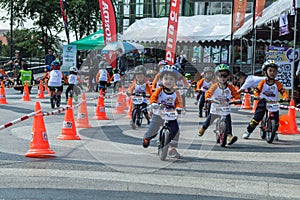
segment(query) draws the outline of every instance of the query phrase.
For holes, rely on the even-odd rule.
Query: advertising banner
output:
[[[232,18],[232,32],[234,32],[241,27],[244,23],[245,16],[247,4],[247,0],[234,0],[234,4]]]
[[[116,42],[117,40],[117,30],[116,17],[114,8],[113,4],[111,0],[99,0],[99,5],[101,18],[103,30],[104,32],[104,38],[105,44],[107,44],[111,42]],[[115,52],[108,52],[110,53],[106,54],[106,60],[114,69],[116,66],[116,56]]]
[[[266,1],[267,0],[258,0],[256,1],[255,10],[255,19],[256,21],[257,17],[261,17],[262,16]],[[255,23],[256,22],[252,23],[255,24]]]
[[[284,85],[285,89],[292,89],[293,73],[292,71],[294,62],[293,61],[294,57],[293,48],[285,47],[277,47],[271,46],[268,48],[268,52],[266,52],[266,59],[269,60],[274,60],[279,66],[278,73],[276,79],[278,80]],[[296,51],[295,58],[296,62],[299,58],[299,51]]]
[[[62,65],[63,64],[61,68],[62,71],[69,71],[69,68],[73,66],[76,66],[76,54],[77,48],[76,50],[76,45],[63,45],[63,61]]]
[[[60,0],[60,6],[63,19],[64,25],[65,30],[68,44],[70,43],[69,32],[68,26],[67,13],[67,5],[66,0]]]
[[[166,44],[166,51],[165,60],[168,61],[169,64],[174,64],[175,62],[176,50],[177,32],[178,26],[179,12],[180,4],[180,0],[171,0],[170,3],[170,11],[169,15],[167,31]]]

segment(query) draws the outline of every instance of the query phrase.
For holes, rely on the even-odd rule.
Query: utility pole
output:
[[[10,0],[10,60],[12,60],[13,52],[13,0]]]

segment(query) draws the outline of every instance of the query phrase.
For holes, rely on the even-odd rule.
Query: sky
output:
[[[4,23],[1,20],[0,25],[0,29],[5,29],[10,30],[10,22],[9,20]],[[28,20],[24,23],[24,27],[29,28],[33,27],[33,23],[32,20]],[[6,13],[8,12],[0,8],[0,18],[4,16],[8,16],[9,14],[10,13]],[[64,40],[67,41],[66,35],[64,31],[63,32],[58,35]],[[76,40],[74,36],[73,38],[70,33],[70,42],[72,42]],[[63,22],[61,18],[62,25],[63,27]]]

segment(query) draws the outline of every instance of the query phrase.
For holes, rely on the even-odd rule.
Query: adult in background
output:
[[[121,76],[123,76],[128,69],[128,61],[126,56],[125,53],[123,55],[123,51],[120,47],[118,50],[117,48],[116,54],[117,52],[118,59],[117,66],[120,71]]]
[[[45,57],[45,65],[49,65],[50,66],[53,61],[56,60],[56,55],[55,57],[53,49],[49,48],[48,51],[48,53]]]
[[[21,93],[23,93],[23,90],[26,83],[27,81],[28,85],[29,92],[31,95],[31,89],[34,82],[32,81],[34,81],[34,77],[32,72],[29,68],[28,64],[26,63],[23,64],[23,69],[19,71],[19,76],[18,74],[17,80],[18,84],[20,82],[23,87],[21,89]]]

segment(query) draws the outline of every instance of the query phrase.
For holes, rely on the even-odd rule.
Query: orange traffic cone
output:
[[[242,109],[252,109],[251,105],[250,104],[250,97],[248,93],[246,93],[244,97],[244,100],[242,105]]]
[[[254,113],[257,107],[259,100],[255,99],[253,103],[253,107],[251,113]]]
[[[0,89],[0,104],[7,104],[6,98],[5,87],[4,83],[2,81]]]
[[[129,101],[128,105],[129,103],[129,108],[127,114],[127,116],[125,118],[131,119],[132,117],[132,113],[133,107],[132,100],[130,97]]]
[[[81,101],[83,101],[83,103],[79,106],[77,118],[76,123],[76,127],[79,128],[88,128],[93,127],[89,124],[87,108],[86,99],[85,93],[82,93]]]
[[[66,111],[62,130],[61,135],[58,136],[57,139],[62,140],[80,140],[80,138],[77,134],[76,131],[76,127],[74,119],[74,115],[73,108],[69,108]],[[71,107],[72,107],[72,99],[70,96],[68,100],[68,105]]]
[[[122,87],[119,91],[117,98],[116,107],[114,111],[112,112],[115,114],[126,114],[124,110],[126,107],[126,96],[127,95],[123,94],[122,89],[123,91]]]
[[[36,97],[37,98],[45,98],[44,93],[44,88],[42,80],[41,79],[39,85],[38,89],[38,93]]]
[[[110,119],[106,116],[105,108],[104,99],[102,90],[100,90],[99,93],[98,104],[97,104],[95,116],[94,115],[93,119],[98,120],[106,120]]]
[[[39,102],[36,102],[35,109],[36,115],[35,115],[33,120],[32,135],[32,139],[30,144],[30,148],[25,155],[27,157],[47,157],[52,156],[56,153],[52,150],[51,150],[48,142],[48,138],[44,123],[43,115],[42,114],[41,107]]]
[[[300,133],[298,130],[296,121],[296,117],[294,100],[292,99],[290,103],[290,107],[287,115],[281,115],[279,119],[279,125],[280,123],[278,130],[281,134],[300,134]]]
[[[29,82],[26,82],[23,89],[23,93],[22,100],[25,101],[31,101],[29,94],[28,83]]]

